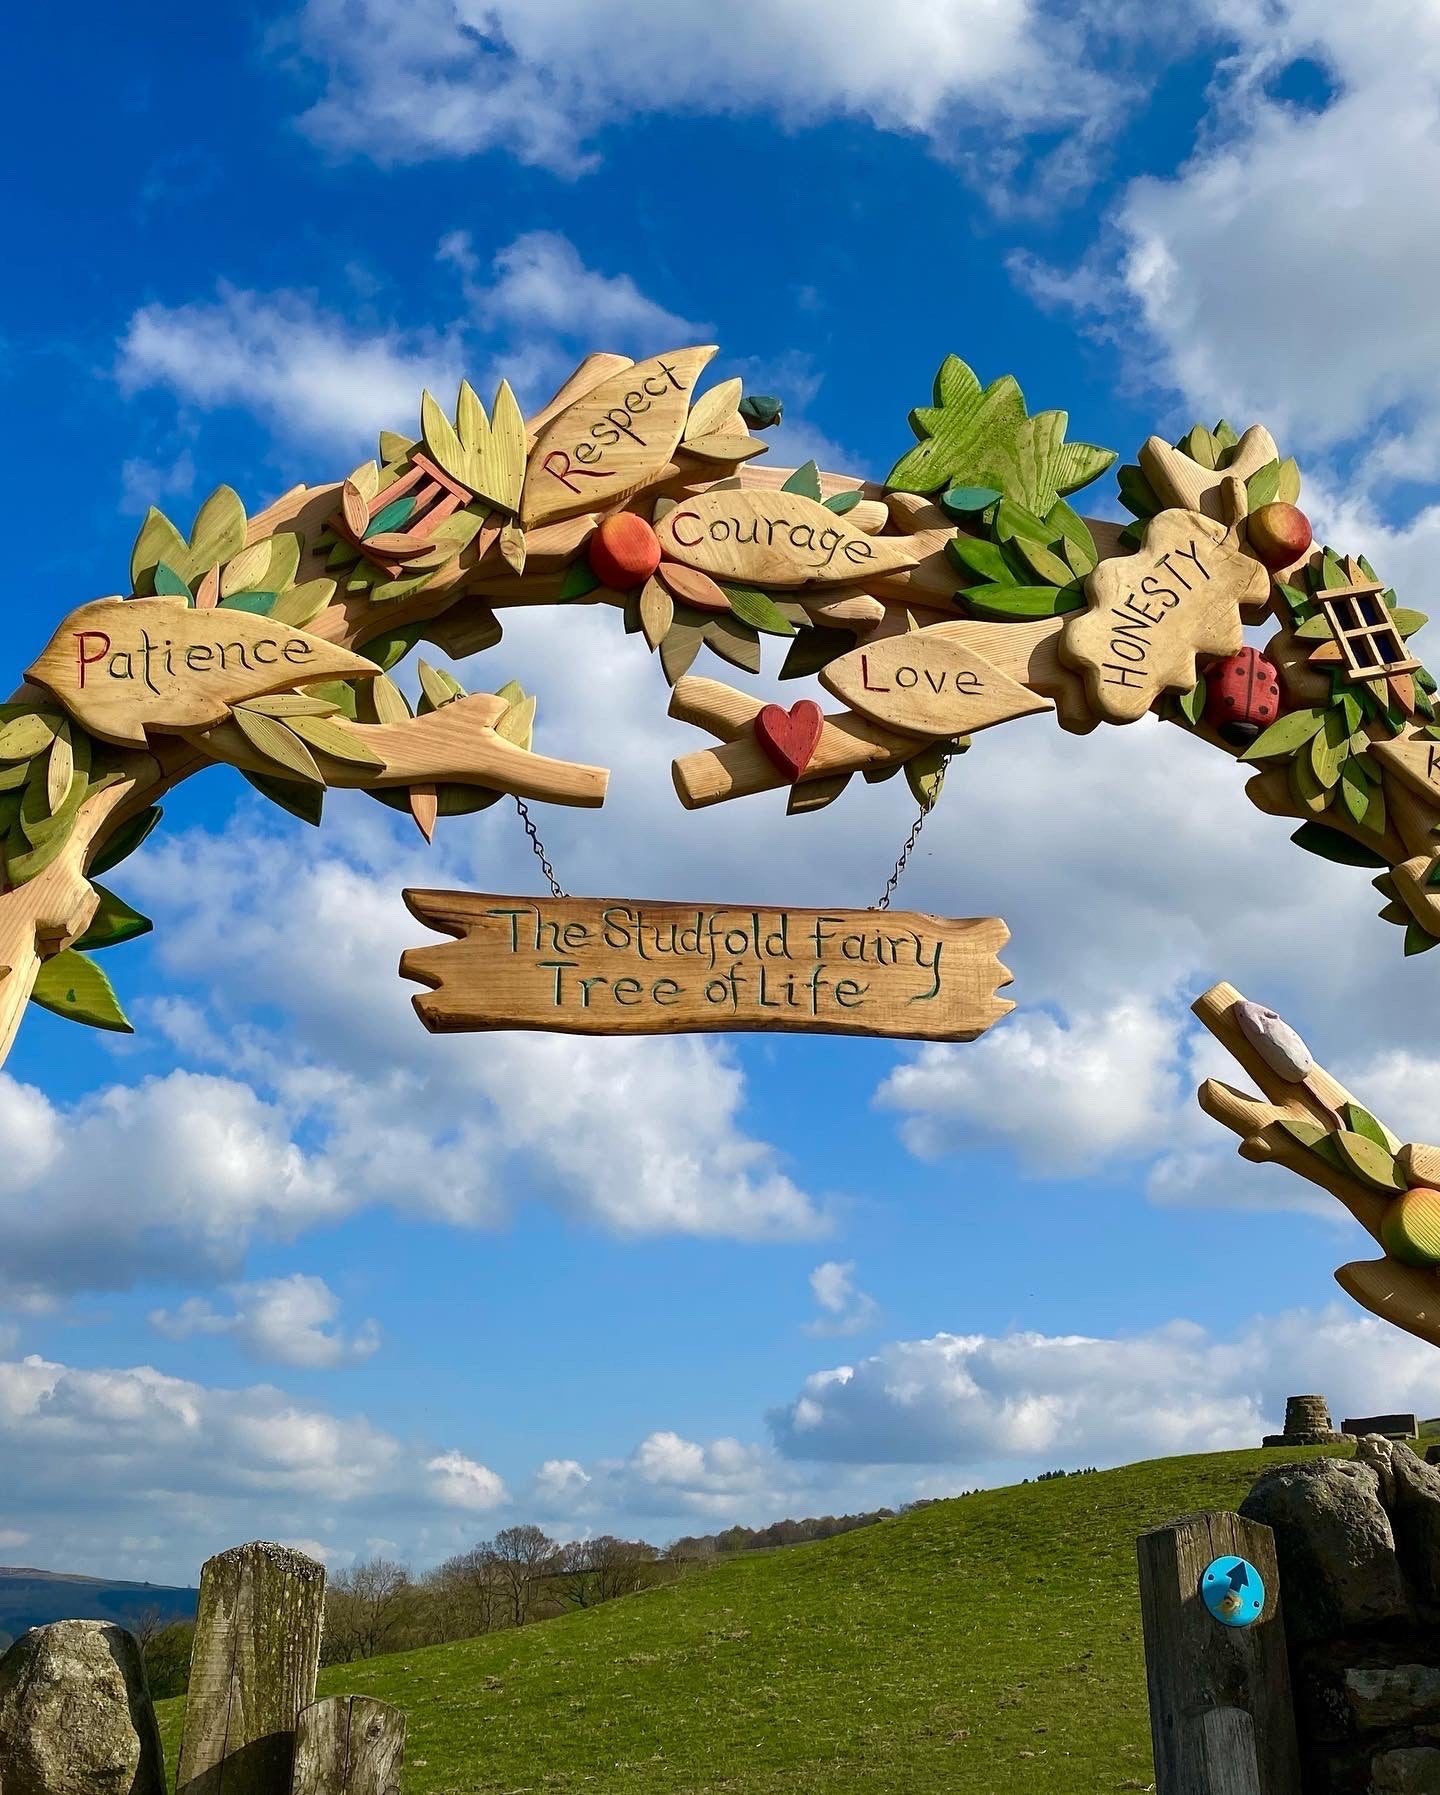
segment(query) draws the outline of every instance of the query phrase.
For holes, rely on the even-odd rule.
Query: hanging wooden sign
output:
[[[191,609],[182,599],[102,599],[71,612],[25,677],[50,692],[71,715],[98,736],[120,743],[144,745],[147,728],[165,731],[207,728],[222,721],[235,703],[320,680],[377,677],[377,663],[268,617],[232,608]]]
[[[893,635],[847,653],[821,670],[819,683],[853,710],[880,723],[914,734],[948,737],[976,732],[989,726],[1053,708],[1050,703],[961,643],[931,629]]]
[[[1197,681],[1196,654],[1233,655],[1243,644],[1242,606],[1267,598],[1270,578],[1262,565],[1239,550],[1224,525],[1198,512],[1172,509],[1152,518],[1136,554],[1104,560],[1087,579],[1088,610],[1070,616],[1061,639],[1062,658],[1085,673],[1090,700],[1106,720],[1119,723],[1140,719],[1165,690],[1189,692]]]
[[[529,456],[521,501],[521,519],[527,529],[616,504],[661,474],[678,445],[688,416],[690,396],[702,371],[717,352],[716,345],[674,351],[634,364],[598,384],[580,400],[560,413],[540,433]]]
[[[1014,1007],[997,993],[1011,978],[997,957],[1010,933],[1000,918],[950,919],[909,912],[797,909],[613,899],[553,899],[407,889],[404,900],[418,920],[457,939],[404,952],[400,974],[431,988],[412,999],[423,1024],[435,1033],[520,1029],[603,1035],[769,1030],[952,1041],[973,1040]]]
[[[851,584],[915,566],[920,558],[907,538],[870,537],[818,502],[799,493],[755,488],[712,491],[684,501],[666,514],[657,531],[665,558],[721,579],[785,589],[814,583]]]

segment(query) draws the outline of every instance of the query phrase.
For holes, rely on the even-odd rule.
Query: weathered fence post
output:
[[[347,1695],[314,1702],[299,1715],[291,1795],[398,1795],[406,1734],[406,1718],[398,1708],[364,1696]]]
[[[1138,1546],[1141,1601],[1157,1795],[1299,1795],[1298,1750],[1272,1530],[1231,1513],[1196,1514],[1140,1535]],[[1203,1572],[1214,1559],[1230,1555],[1248,1559],[1265,1581],[1266,1603],[1260,1619],[1248,1627],[1228,1627],[1210,1615],[1199,1593]]]
[[[254,1542],[216,1555],[203,1566],[186,1712],[179,1757],[177,1795],[284,1795],[289,1788],[298,1715],[314,1699],[324,1608],[324,1567],[290,1548]]]

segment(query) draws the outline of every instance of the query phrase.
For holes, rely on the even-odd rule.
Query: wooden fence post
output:
[[[297,1729],[291,1795],[398,1795],[406,1734],[406,1716],[396,1707],[364,1696],[348,1695],[317,1701],[300,1713]]]
[[[292,1549],[268,1543],[251,1543],[214,1556],[203,1566],[187,1703],[179,1757],[177,1795],[285,1795],[289,1788],[298,1715],[314,1698],[324,1611],[324,1567]]]
[[[1142,1534],[1138,1539],[1139,1576],[1157,1795],[1300,1795],[1298,1751],[1273,1535],[1269,1528],[1231,1513],[1196,1514]],[[1202,1575],[1213,1559],[1232,1554],[1249,1560],[1263,1578],[1267,1599],[1261,1618],[1246,1628],[1228,1627],[1210,1615],[1199,1594]]]

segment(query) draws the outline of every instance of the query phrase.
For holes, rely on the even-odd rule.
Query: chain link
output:
[[[927,803],[923,803],[900,852],[882,895],[870,908],[877,911],[887,911],[935,803],[934,799]],[[527,807],[522,799],[515,795],[514,803],[535,856],[554,897],[563,900],[568,895],[559,883]],[[935,789],[937,798],[950,758],[947,754],[939,769],[940,778]]]
[[[552,866],[525,804],[521,798],[514,796],[514,802],[534,854],[538,860],[553,896],[559,900],[568,896],[557,880]]]
[[[941,763],[935,789],[935,798],[923,803],[901,850],[882,895],[870,908],[876,911],[886,911],[906,869],[908,861],[918,842],[921,833],[937,801],[950,758],[947,753]]]

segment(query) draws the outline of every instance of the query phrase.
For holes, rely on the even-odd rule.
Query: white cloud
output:
[[[564,0],[430,0],[400,16],[375,1],[308,0],[287,39],[323,71],[327,88],[302,120],[310,135],[328,148],[388,162],[466,156],[496,148],[568,178],[594,166],[596,138],[619,119],[676,113],[693,116],[769,113],[789,128],[842,117],[927,138],[941,153],[973,156],[985,171],[1009,173],[1022,155],[1021,135],[1032,128],[1062,139],[1047,168],[1052,187],[1074,179],[1083,148],[1111,121],[1120,90],[1085,44],[1117,23],[1107,11],[1084,21],[1026,0],[901,0],[880,12],[862,0],[735,0],[721,16],[698,0],[620,0],[602,9]]]
[[[1179,1040],[1175,1019],[1152,1004],[1131,999],[1102,1012],[1080,1012],[1064,1025],[1043,1014],[1019,1015],[972,1045],[928,1044],[890,1075],[876,1095],[880,1106],[902,1111],[901,1138],[916,1156],[930,1160],[978,1140],[1000,1138],[1015,1148],[1028,1168],[1052,1173],[1085,1170],[1103,1159],[1152,1150],[1180,1104]]]
[[[839,1337],[861,1332],[875,1322],[879,1312],[875,1298],[857,1288],[854,1277],[855,1261],[826,1261],[813,1269],[809,1277],[811,1292],[821,1315],[805,1325],[805,1332],[816,1337]]]
[[[628,273],[609,275],[587,266],[570,240],[558,232],[537,231],[523,234],[494,254],[491,285],[472,288],[472,300],[478,320],[528,337],[548,332],[564,338],[665,347],[694,339],[705,328],[672,313],[642,293]],[[474,261],[468,233],[458,233],[447,241],[447,247],[473,271]]]
[[[589,1224],[628,1237],[667,1233],[738,1239],[808,1238],[826,1231],[826,1212],[790,1178],[773,1148],[744,1129],[745,1077],[725,1042],[691,1038],[594,1040],[538,1035],[433,1039],[418,1026],[395,968],[401,949],[424,937],[399,898],[404,882],[433,883],[437,867],[390,828],[356,814],[316,848],[289,832],[260,838],[242,825],[222,837],[182,836],[130,863],[128,892],[161,912],[160,954],[168,970],[198,977],[212,1000],[208,1015],[175,999],[145,1008],[141,1018],[207,1071],[183,1071],[107,1088],[66,1105],[0,1074],[0,1154],[8,1168],[0,1205],[8,1246],[0,1284],[12,1304],[72,1290],[125,1288],[142,1278],[235,1279],[252,1239],[290,1239],[312,1225],[381,1206],[467,1228],[497,1226],[521,1200],[544,1200]],[[166,1319],[171,1328],[228,1332],[250,1354],[318,1365],[369,1351],[372,1335],[334,1332],[333,1300],[317,1280],[284,1280],[232,1290],[233,1315],[200,1300]],[[292,1022],[273,1036],[246,1023],[251,1004],[275,1004]],[[94,1183],[95,1164],[114,1168],[103,1189]]]
[[[813,1374],[796,1399],[768,1417],[778,1449],[792,1458],[875,1464],[1108,1464],[1191,1451],[1216,1451],[1257,1444],[1263,1432],[1280,1430],[1286,1396],[1298,1388],[1326,1393],[1335,1414],[1374,1412],[1374,1404],[1428,1414],[1440,1406],[1440,1365],[1432,1349],[1380,1322],[1337,1307],[1258,1318],[1227,1341],[1183,1320],[1131,1338],[1107,1339],[1022,1332],[1000,1337],[942,1333],[926,1339],[894,1342],[862,1361]]]
[[[297,1273],[290,1276],[229,1286],[226,1293],[234,1307],[226,1314],[202,1297],[190,1297],[174,1311],[154,1310],[148,1319],[155,1328],[171,1340],[185,1340],[197,1334],[232,1337],[247,1356],[255,1360],[311,1368],[331,1368],[361,1362],[373,1354],[381,1341],[375,1321],[365,1320],[352,1335],[336,1327],[341,1303],[322,1278]]]
[[[1115,249],[1122,286],[1163,355],[1163,375],[1207,421],[1223,412],[1239,426],[1259,417],[1300,455],[1350,445],[1375,479],[1440,475],[1440,324],[1432,300],[1440,274],[1440,242],[1424,227],[1440,175],[1440,17],[1429,0],[1395,0],[1381,7],[1338,7],[1325,0],[1286,0],[1262,10],[1214,0],[1215,22],[1236,46],[1212,83],[1210,116],[1192,156],[1173,177],[1144,176],[1131,183],[1116,209],[1116,244],[1101,248],[1087,274],[1082,304],[1108,306],[1102,287]],[[1301,105],[1271,96],[1274,82],[1301,58],[1321,67],[1332,88],[1316,105]]]
[[[647,354],[705,338],[706,327],[678,316],[644,295],[629,274],[590,269],[567,238],[557,232],[526,232],[495,251],[487,271],[467,231],[451,231],[438,244],[437,259],[459,275],[458,315],[438,328],[419,329],[375,320],[377,298],[366,301],[361,324],[304,292],[244,290],[221,281],[213,299],[174,305],[153,302],[134,313],[118,345],[116,376],[126,394],[159,389],[198,411],[240,407],[257,415],[276,436],[357,454],[372,446],[378,428],[415,431],[422,388],[450,398],[462,374],[486,392],[502,372],[528,407],[548,398],[585,352],[600,349]],[[123,482],[127,503],[143,505],[189,489],[195,473],[188,451],[169,469],[143,461],[126,463]]]
[[[12,1302],[49,1290],[122,1288],[140,1275],[220,1275],[236,1267],[253,1232],[287,1237],[305,1226],[344,1213],[350,1203],[334,1170],[298,1148],[280,1111],[244,1083],[225,1077],[179,1071],[129,1087],[112,1085],[68,1107],[0,1072],[0,1158],[8,1167],[0,1204],[7,1244],[0,1286]],[[108,1167],[103,1185],[96,1182],[97,1165]]]
[[[426,1464],[430,1490],[435,1500],[448,1507],[471,1511],[483,1512],[503,1505],[508,1497],[502,1480],[493,1471],[453,1449],[430,1459]]]
[[[117,378],[126,394],[160,387],[199,409],[244,408],[266,417],[277,432],[337,446],[369,442],[380,427],[413,428],[423,387],[447,391],[457,384],[465,358],[455,327],[445,332],[358,329],[305,293],[245,291],[221,281],[215,300],[170,306],[153,302],[134,313],[119,344]]]
[[[63,1488],[68,1504],[104,1464],[107,1489],[117,1496],[146,1489],[182,1496],[215,1497],[284,1493],[345,1502],[377,1490],[397,1463],[398,1443],[360,1417],[341,1418],[303,1405],[268,1384],[233,1390],[211,1388],[143,1366],[120,1369],[82,1369],[34,1357],[0,1363],[0,1439],[18,1491],[22,1488],[34,1498]]]

